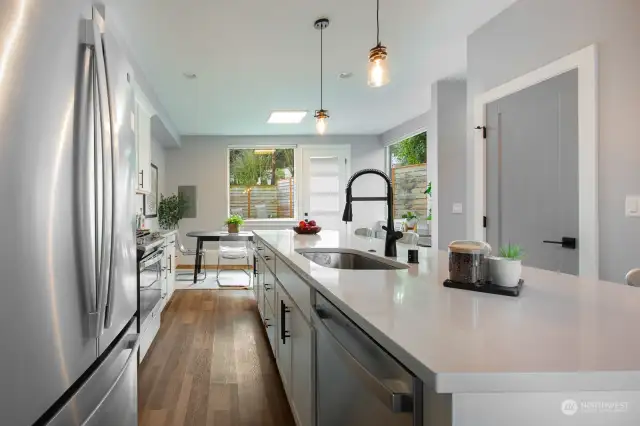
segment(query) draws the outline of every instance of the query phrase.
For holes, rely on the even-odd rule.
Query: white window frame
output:
[[[228,145],[226,152],[226,174],[225,178],[226,186],[226,204],[227,218],[230,214],[230,152],[232,150],[276,149],[294,149],[294,176],[297,176],[300,168],[300,159],[298,145]],[[245,218],[244,221],[249,227],[254,226],[292,226],[298,223],[297,215],[298,213],[298,182],[296,177],[296,189],[294,193],[294,218],[279,218],[253,219]]]

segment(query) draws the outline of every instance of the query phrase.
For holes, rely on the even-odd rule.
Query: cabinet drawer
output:
[[[267,270],[264,275],[264,283],[263,287],[264,293],[265,304],[269,305],[274,312],[276,307],[276,280],[273,274]]]
[[[274,314],[272,308],[267,304],[265,304],[264,321],[264,325],[266,329],[267,336],[273,353],[276,357],[277,337],[276,335],[277,331],[277,319]]]
[[[165,240],[166,246],[170,246],[175,245],[176,237],[175,233],[171,235],[167,236]]]
[[[140,355],[139,360],[142,362],[160,328],[161,322],[161,317],[160,313],[162,309],[162,303],[158,303],[145,322],[142,326],[142,329],[140,337]]]
[[[256,249],[259,254],[264,260],[266,265],[271,272],[275,274],[276,273],[276,269],[275,261],[276,257],[274,253],[271,249],[266,246],[262,240],[257,240],[256,245]]]
[[[311,288],[290,268],[279,258],[277,258],[276,263],[278,281],[287,292],[293,301],[299,308],[305,318],[310,322],[311,298]]]

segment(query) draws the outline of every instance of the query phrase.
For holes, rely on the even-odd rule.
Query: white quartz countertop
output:
[[[319,247],[348,248],[365,251],[375,249],[379,255],[384,255],[384,242],[333,231],[323,231],[315,236],[296,235],[291,231],[254,231],[278,256],[415,374],[424,380],[427,386],[439,393],[640,390],[640,289],[613,283],[586,279],[532,268],[523,268],[524,289],[520,297],[516,298],[446,288],[441,284],[448,276],[448,253],[429,248],[420,248],[420,263],[405,270],[358,271],[331,269],[316,264],[297,253],[294,249]],[[406,262],[408,247],[399,244],[397,261]]]

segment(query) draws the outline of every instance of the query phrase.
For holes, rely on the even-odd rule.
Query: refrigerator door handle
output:
[[[107,103],[109,110],[109,125],[111,164],[110,170],[111,178],[109,181],[111,198],[108,210],[110,214],[110,225],[111,223],[110,236],[111,240],[109,252],[109,267],[110,271],[107,282],[107,300],[105,308],[105,320],[104,325],[105,329],[109,329],[112,325],[113,319],[113,308],[115,296],[115,288],[113,284],[114,276],[114,264],[112,260],[114,256],[115,240],[115,235],[114,213],[116,209],[115,204],[117,199],[116,192],[117,186],[114,181],[117,174],[117,163],[115,149],[115,136],[113,130],[114,126],[113,121],[113,114],[115,111],[115,107],[112,103],[111,94],[112,93],[108,70],[106,66],[107,62],[106,54],[103,43],[103,49],[101,58],[105,68],[105,79]]]
[[[101,183],[101,203],[102,207],[100,210],[102,219],[100,225],[101,243],[98,249],[99,253],[98,308],[100,312],[98,319],[98,335],[101,334],[104,321],[102,314],[106,308],[104,301],[108,294],[108,289],[111,276],[111,262],[113,227],[113,198],[112,189],[113,185],[112,162],[112,131],[109,100],[108,95],[108,84],[101,32],[94,20],[89,20],[86,26],[90,26],[88,32],[92,40],[95,61],[97,84],[97,98],[100,132],[99,130],[100,142],[98,149],[101,159],[101,167],[96,167],[98,178]]]
[[[83,45],[80,64],[81,68],[80,72],[79,103],[77,122],[79,126],[78,154],[76,166],[79,176],[75,184],[75,211],[80,229],[79,238],[79,244],[82,275],[84,278],[82,286],[90,322],[89,329],[93,331],[97,329],[99,310],[97,299],[97,286],[96,231],[95,227],[96,219],[96,208],[95,199],[96,195],[94,166],[95,162],[95,151],[94,78],[95,68],[92,43],[87,39]]]

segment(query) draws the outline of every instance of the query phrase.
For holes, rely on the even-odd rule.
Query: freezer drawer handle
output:
[[[92,412],[87,418],[90,419],[95,415],[97,411],[101,409],[103,405],[109,397],[124,375],[131,362],[136,361],[137,363],[137,357],[138,351],[140,344],[140,340],[139,335],[136,334],[136,338],[128,341],[126,345],[126,349],[131,349],[131,352],[124,365],[122,369],[109,389],[105,394],[94,410]]]
[[[382,381],[377,378],[370,372],[344,347],[324,323],[322,319],[331,319],[330,314],[321,308],[316,307],[312,312],[314,322],[318,325],[317,329],[326,334],[333,343],[339,355],[343,360],[360,380],[381,402],[387,406],[389,410],[395,413],[402,413],[413,412],[413,396],[409,393],[396,392],[391,389]]]

